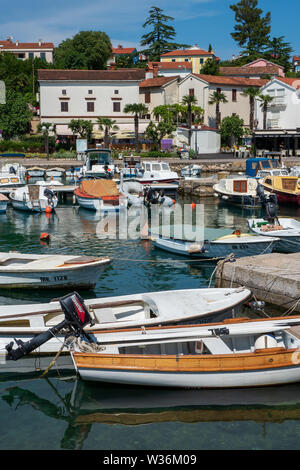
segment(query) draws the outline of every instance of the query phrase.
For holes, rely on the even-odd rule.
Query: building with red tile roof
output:
[[[196,43],[193,47],[186,49],[176,50],[170,51],[161,55],[160,61],[163,63],[168,62],[186,62],[192,64],[192,73],[200,73],[203,66],[208,59],[217,59],[213,51],[210,52],[203,49],[199,48]]]
[[[17,41],[14,42],[10,39],[6,39],[8,40],[0,41],[0,51],[12,53],[20,60],[25,60],[31,58],[39,58],[48,62],[49,63],[53,63],[54,48],[54,44],[51,42],[43,42],[41,39],[37,42],[26,43]]]

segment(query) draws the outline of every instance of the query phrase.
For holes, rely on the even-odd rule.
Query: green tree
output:
[[[148,107],[141,103],[132,103],[134,104],[129,104],[125,105],[124,110],[125,114],[133,114],[134,116],[135,137],[135,142],[136,152],[140,151],[139,150],[139,120],[142,116],[147,114],[148,112]]]
[[[159,61],[162,54],[169,51],[183,47],[188,47],[187,45],[174,43],[172,41],[176,35],[175,28],[167,23],[174,20],[173,17],[165,15],[162,9],[158,7],[152,6],[149,11],[149,16],[143,26],[143,28],[149,27],[152,28],[150,32],[143,35],[141,39],[141,46],[147,47],[142,52],[147,55],[150,61]]]
[[[243,96],[247,96],[249,97],[250,107],[250,119],[249,117],[250,130],[253,131],[254,125],[254,121],[255,103],[255,99],[259,97],[260,96],[260,92],[259,88],[253,87],[247,87],[242,94]]]
[[[216,128],[219,129],[220,125],[220,104],[223,103],[227,103],[228,101],[224,93],[219,91],[215,91],[210,95],[208,103],[210,105],[216,105]]]
[[[24,135],[30,131],[30,122],[32,115],[29,109],[27,102],[21,94],[14,91],[9,88],[6,92],[6,104],[0,104],[0,128],[2,131],[3,138],[8,140],[15,137],[19,137]]]
[[[279,37],[273,37],[273,39],[269,41],[267,49],[264,55],[264,57],[273,62],[277,63],[285,68],[285,71],[288,72],[291,68],[291,55],[293,51],[290,43],[284,41],[284,35]]]
[[[189,130],[188,144],[190,147],[191,143],[191,136],[192,132],[191,128],[192,124],[192,106],[195,105],[196,105],[197,101],[196,97],[193,95],[184,95],[182,99],[182,104],[187,106],[187,122]]]
[[[220,66],[218,61],[214,58],[210,58],[208,59],[207,59],[201,69],[201,74],[210,75],[220,75]]]
[[[237,143],[241,143],[241,138],[244,136],[245,132],[244,122],[243,119],[236,115],[232,115],[234,116],[230,116],[223,118],[220,127],[221,136],[224,143],[228,143],[231,147]]]
[[[273,97],[269,95],[265,94],[261,94],[258,96],[258,100],[261,102],[260,107],[262,108],[263,114],[263,129],[266,129],[267,127],[267,113],[269,104],[273,101]]]
[[[115,131],[119,130],[119,128],[116,124],[116,121],[109,118],[102,117],[98,117],[97,122],[99,130],[104,131],[104,144],[105,148],[109,148],[110,138],[110,134],[112,130],[116,130]]]
[[[93,129],[93,125],[92,121],[88,120],[78,119],[72,119],[68,125],[68,126],[71,130],[73,133],[73,135],[79,135],[80,138],[90,140]]]
[[[159,124],[155,124],[151,120],[146,130],[145,134],[148,138],[153,140],[154,143],[157,151],[160,149],[162,139],[166,136],[170,135],[176,128],[174,124],[168,121],[163,120],[158,123]]]
[[[112,56],[111,42],[109,36],[105,33],[101,31],[81,31],[75,35],[72,39],[63,40],[55,50],[55,64],[56,68],[69,69],[81,69],[98,70],[107,68],[107,60]]]
[[[234,11],[236,23],[234,27],[234,32],[230,34],[233,38],[242,49],[244,54],[248,56],[249,62],[262,54],[269,42],[269,36],[271,29],[270,23],[271,21],[271,15],[268,11],[264,17],[263,12],[258,6],[258,0],[241,0],[236,4],[229,6]]]

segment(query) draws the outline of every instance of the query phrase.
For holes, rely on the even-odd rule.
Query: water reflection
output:
[[[184,449],[190,433],[195,433],[195,426],[204,423],[217,423],[221,441],[225,429],[221,430],[220,423],[237,423],[254,422],[262,440],[267,444],[269,437],[266,423],[280,424],[300,420],[300,384],[267,388],[232,390],[180,390],[117,386],[84,383],[75,379],[61,379],[45,378],[14,386],[2,382],[0,392],[0,407],[5,414],[7,406],[12,412],[16,423],[23,412],[33,410],[39,414],[39,419],[44,418],[66,423],[56,437],[58,449],[82,449],[90,436],[96,433],[101,443],[101,434],[106,434],[112,430],[111,425],[137,427],[147,424],[151,428],[146,431],[147,435],[156,424],[173,423],[185,425],[185,436],[182,436]],[[36,434],[32,439],[32,448],[35,448],[35,440],[40,438]],[[26,433],[26,423],[23,422],[23,433]],[[116,448],[123,448],[121,440]],[[204,442],[208,449],[209,442]],[[160,436],[165,441],[166,436]],[[203,443],[198,445],[203,448]]]

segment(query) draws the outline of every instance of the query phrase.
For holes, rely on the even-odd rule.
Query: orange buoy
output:
[[[51,213],[52,212],[52,208],[51,207],[47,205],[45,209],[46,214],[47,213]]]
[[[48,233],[44,232],[40,235],[40,240],[48,240],[50,239],[50,235]]]
[[[191,205],[192,209],[195,209],[196,207],[196,203],[193,202]]]

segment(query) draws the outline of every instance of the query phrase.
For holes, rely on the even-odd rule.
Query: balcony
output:
[[[283,96],[275,96],[271,102],[269,104],[270,107],[281,106],[286,106],[287,104],[286,100],[286,96],[285,95]]]
[[[268,119],[267,124],[267,128],[270,129],[278,129],[280,128],[279,123],[279,118],[277,119]]]

